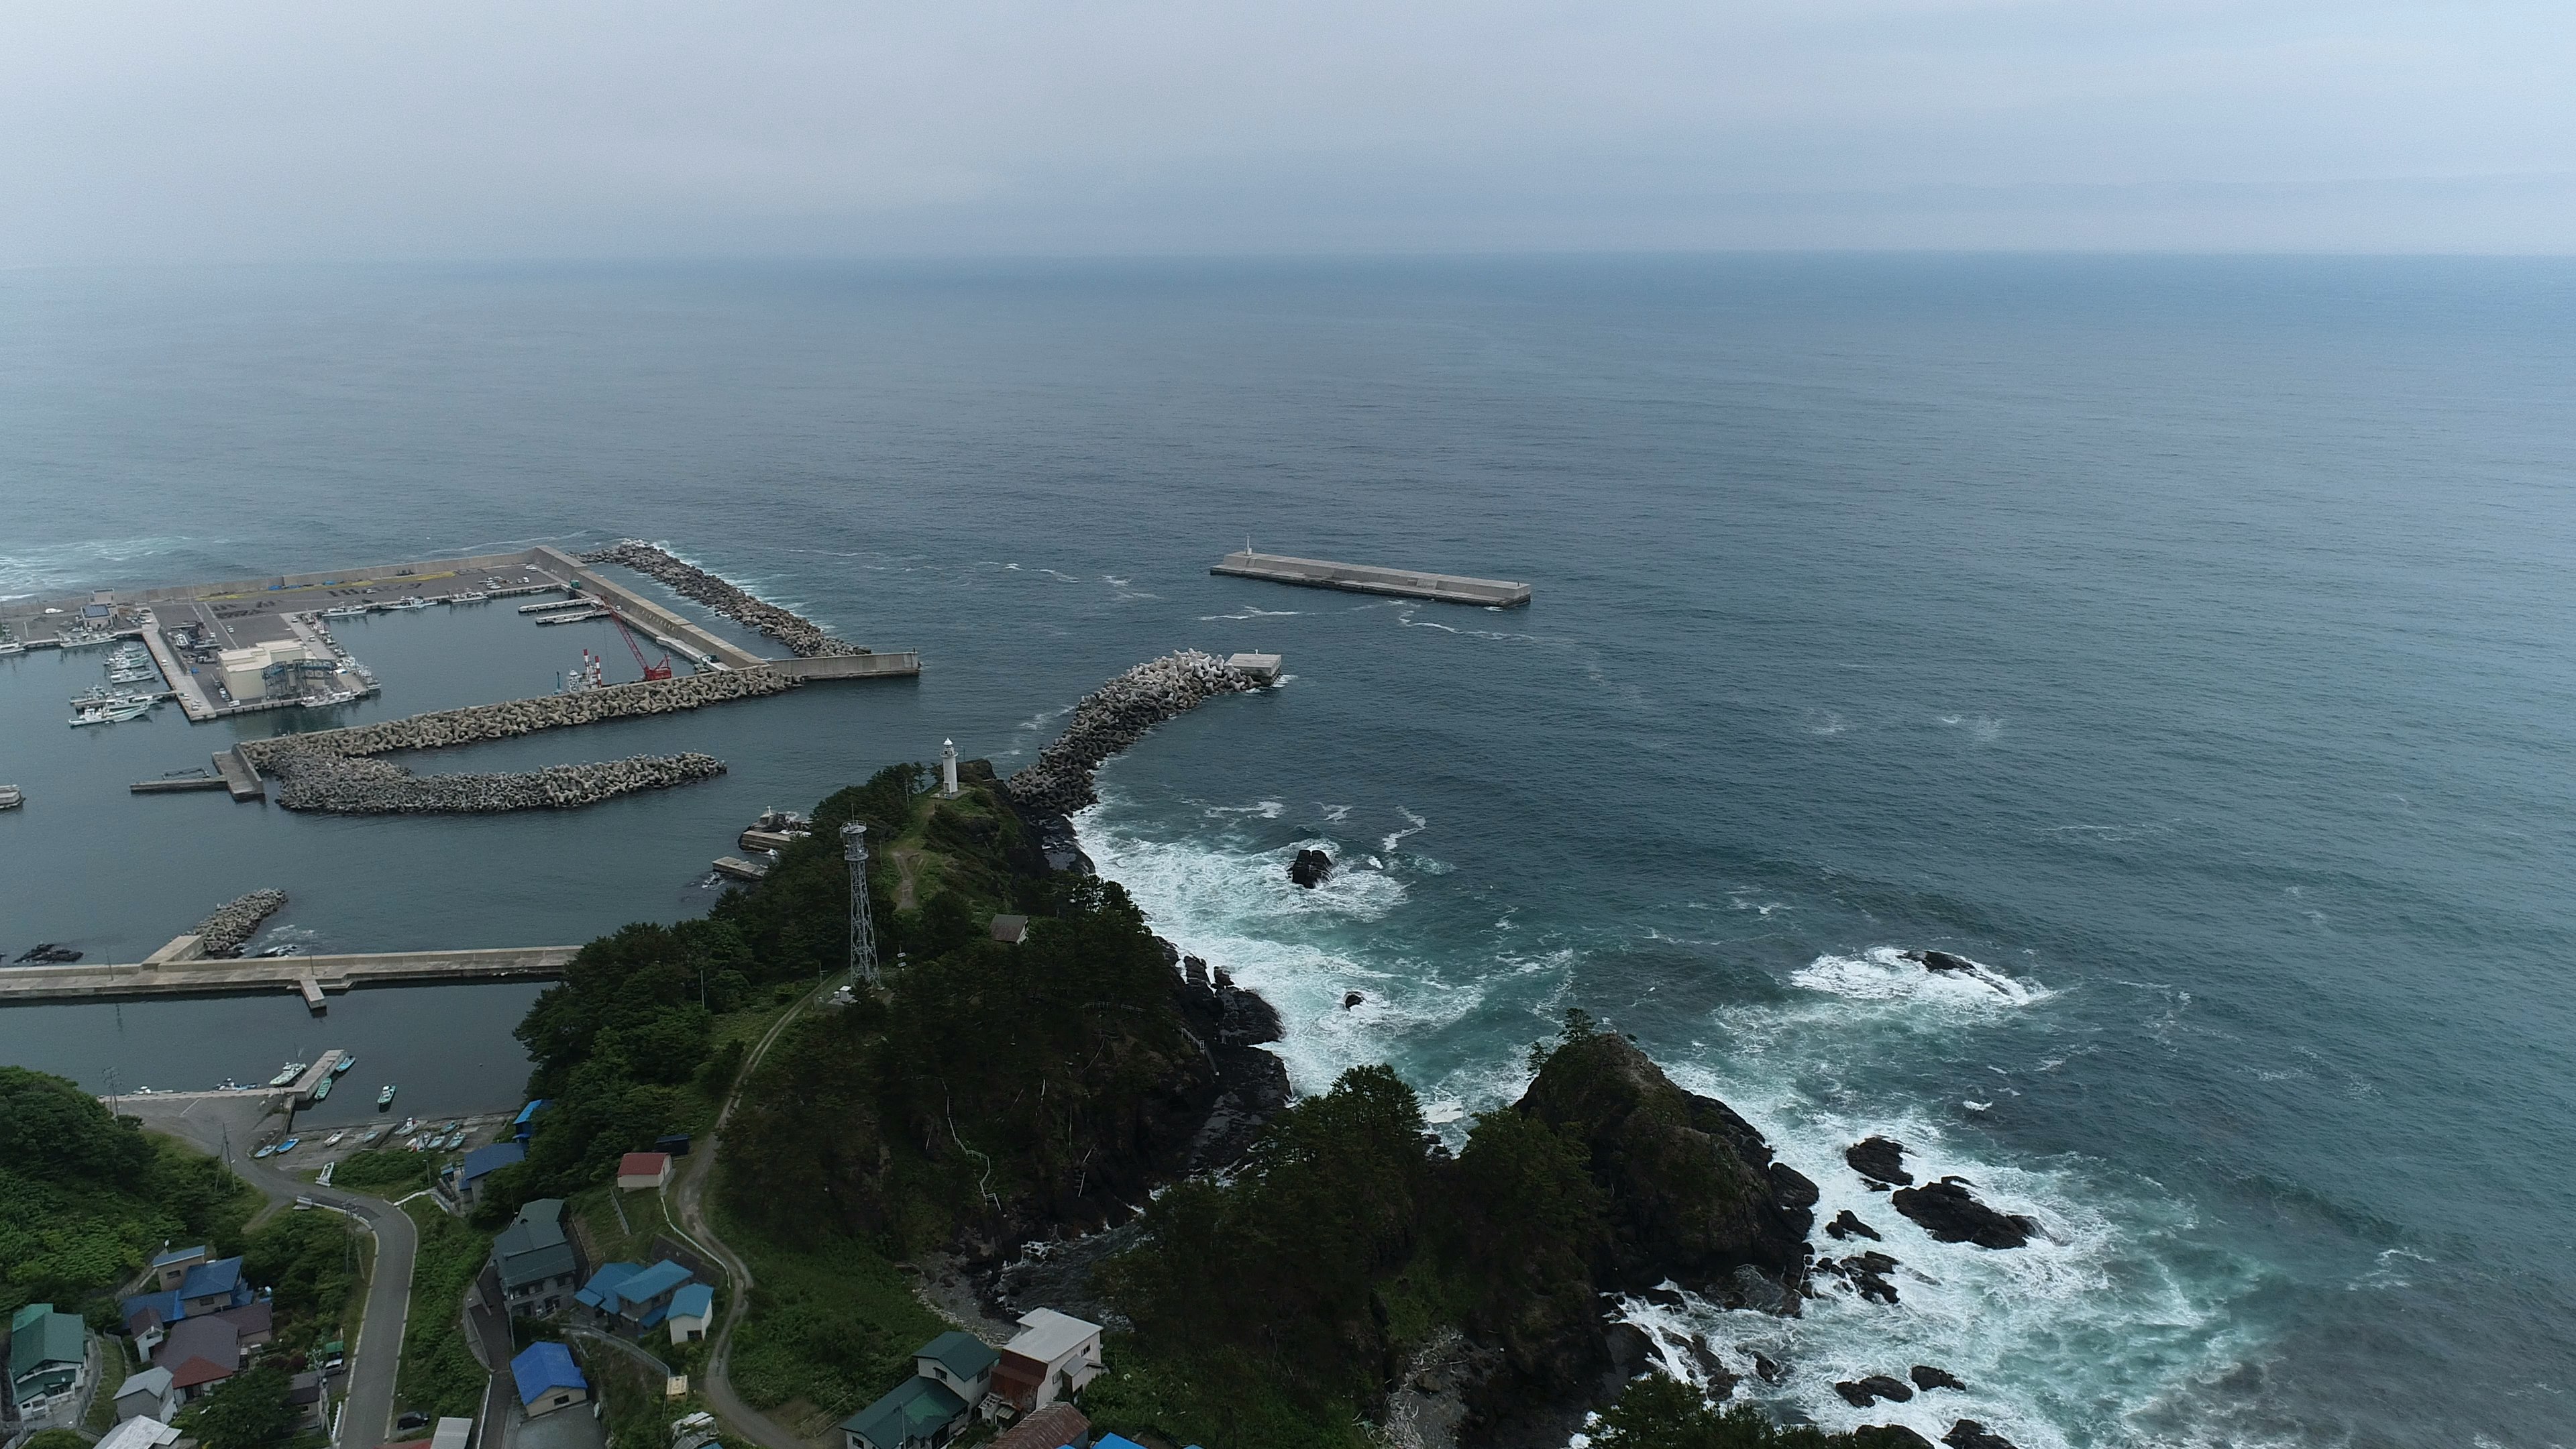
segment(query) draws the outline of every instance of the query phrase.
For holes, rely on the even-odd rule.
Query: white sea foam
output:
[[[1391,853],[1395,851],[1403,840],[1428,828],[1430,820],[1408,808],[1399,807],[1399,812],[1412,824],[1407,828],[1398,830],[1383,837],[1380,844],[1380,851]]]
[[[127,538],[90,540],[0,553],[0,599],[55,596],[96,585],[102,576],[121,575],[136,561],[190,550],[219,548],[222,540],[161,536],[136,536]]]
[[[1301,611],[1289,610],[1264,610],[1251,605],[1237,612],[1198,616],[1201,621],[1244,621],[1263,618],[1297,617]]]
[[[1905,1001],[1977,1010],[2029,1007],[2057,994],[2038,983],[2023,981],[1974,961],[1967,971],[1938,972],[1903,957],[1901,948],[1883,945],[1856,955],[1822,955],[1790,978],[1801,987],[1856,1001]]]

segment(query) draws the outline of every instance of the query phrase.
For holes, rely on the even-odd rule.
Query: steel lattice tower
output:
[[[868,886],[868,856],[864,823],[851,823],[841,827],[845,861],[849,864],[850,888],[849,928],[849,958],[854,978],[874,983],[877,978],[877,957]]]

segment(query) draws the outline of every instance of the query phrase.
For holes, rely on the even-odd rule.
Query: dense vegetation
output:
[[[220,1164],[206,1157],[145,1137],[132,1119],[114,1119],[99,1102],[65,1079],[0,1065],[0,1318],[27,1302],[50,1301],[66,1311],[88,1311],[100,1327],[114,1322],[114,1304],[106,1297],[137,1273],[164,1242],[206,1240],[234,1252],[257,1197]]]
[[[473,1417],[478,1411],[487,1376],[465,1338],[459,1310],[465,1293],[489,1256],[490,1238],[424,1200],[407,1204],[404,1209],[416,1226],[418,1241],[396,1390],[397,1410],[422,1410],[436,1417]]]

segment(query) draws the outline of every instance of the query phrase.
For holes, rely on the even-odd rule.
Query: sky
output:
[[[0,264],[574,257],[1309,254],[1817,249],[2566,253],[2576,250],[2576,4],[2568,0],[1722,0],[1676,3],[1413,0],[1057,0],[528,3],[22,2],[0,6]]]

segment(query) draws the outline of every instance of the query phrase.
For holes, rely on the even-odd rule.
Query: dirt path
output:
[[[728,1375],[731,1337],[745,1314],[754,1280],[747,1263],[714,1233],[704,1200],[724,1131],[743,1089],[766,1054],[790,1024],[841,977],[836,975],[819,984],[788,1009],[747,1054],[729,1095],[665,1201],[666,1214],[676,1205],[676,1229],[719,1261],[730,1282],[723,1318],[711,1335],[703,1388],[712,1409],[741,1435],[768,1449],[816,1449],[815,1442],[802,1439],[743,1401],[735,1394]]]
[[[897,848],[890,853],[898,871],[898,888],[896,894],[896,905],[899,910],[916,910],[916,880],[921,852],[911,848]]]

